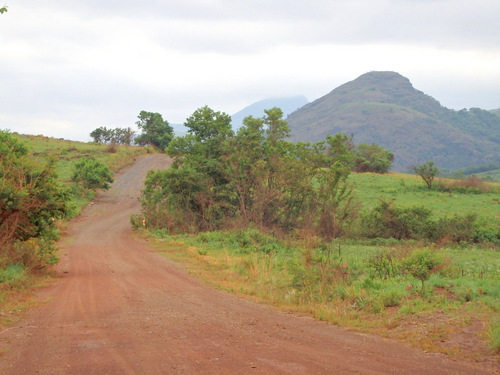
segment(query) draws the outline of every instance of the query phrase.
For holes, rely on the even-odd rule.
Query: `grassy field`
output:
[[[109,167],[112,172],[116,172],[123,167],[133,162],[136,157],[147,152],[144,147],[114,146],[65,140],[49,137],[14,134],[19,140],[26,143],[31,151],[34,157],[41,157],[54,156],[58,159],[57,166],[57,170],[60,180],[65,183],[70,183],[74,164],[79,158],[91,157],[103,162]]]
[[[64,140],[51,137],[26,135],[14,134],[20,141],[26,143],[31,151],[32,156],[36,158],[45,158],[53,155],[57,159],[56,168],[59,179],[62,184],[69,186],[72,184],[71,177],[73,173],[75,163],[82,158],[93,158],[106,164],[113,174],[125,166],[130,164],[140,155],[153,151],[145,147],[117,146],[113,146],[101,144]],[[89,196],[83,197],[76,195],[74,197],[74,203],[77,208],[77,213],[93,196],[92,191]]]
[[[456,215],[463,215],[474,213],[485,220],[500,226],[500,183],[488,183],[491,188],[489,193],[476,194],[472,193],[449,193],[428,189],[420,177],[406,174],[392,173],[384,175],[369,173],[353,174],[348,179],[355,187],[356,200],[362,205],[363,209],[368,209],[376,207],[380,200],[394,201],[396,205],[404,207],[423,206],[432,209],[435,218],[450,217]]]
[[[478,173],[477,176],[481,178],[488,178],[496,182],[500,182],[500,169],[498,169],[494,170],[485,172]]]

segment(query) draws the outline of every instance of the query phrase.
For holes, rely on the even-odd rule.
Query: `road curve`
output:
[[[496,371],[467,362],[453,361],[441,355],[430,354],[374,336],[359,334],[307,318],[279,312],[203,285],[174,264],[151,251],[146,241],[133,236],[129,222],[130,215],[139,212],[138,196],[147,169],[167,168],[171,162],[165,155],[150,155],[141,158],[118,175],[110,190],[99,195],[94,205],[87,207],[79,218],[73,221],[59,244],[62,261],[57,269],[58,279],[38,293],[45,302],[30,311],[23,320],[0,333],[0,344],[5,351],[0,357],[0,374],[214,374],[221,375],[302,374],[490,374]]]

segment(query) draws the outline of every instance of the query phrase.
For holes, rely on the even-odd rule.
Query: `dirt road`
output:
[[[0,374],[231,374],[461,374],[490,374],[495,370],[476,367],[471,363],[452,361],[443,356],[424,353],[380,338],[354,333],[306,318],[273,311],[268,308],[207,287],[191,277],[173,263],[150,251],[146,241],[133,237],[129,222],[130,214],[139,212],[138,196],[146,169],[166,167],[170,163],[163,155],[143,157],[133,166],[121,172],[110,190],[100,195],[93,206],[89,206],[79,218],[72,223],[60,244],[62,261],[58,268],[59,278],[39,293],[46,302],[30,311],[25,319],[0,333],[0,343],[9,350],[0,356]]]

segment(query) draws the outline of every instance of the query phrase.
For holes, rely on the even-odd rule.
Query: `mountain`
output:
[[[244,118],[250,115],[257,118],[264,116],[264,110],[273,108],[274,107],[278,107],[284,112],[284,119],[289,114],[308,103],[308,100],[303,96],[292,96],[294,97],[271,98],[265,99],[252,104],[246,107],[232,116],[232,125],[235,130],[241,127]]]
[[[328,94],[306,105],[289,115],[287,119],[292,133],[292,141],[304,141],[317,142],[325,139],[326,135],[342,132],[352,135],[355,143],[376,143],[395,154],[393,169],[399,171],[408,170],[410,166],[432,160],[441,168],[454,169],[500,161],[500,117],[491,112],[475,108],[468,110],[454,111],[442,106],[438,101],[413,87],[408,78],[394,72],[369,72],[333,90]]]

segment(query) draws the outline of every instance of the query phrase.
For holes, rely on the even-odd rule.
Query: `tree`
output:
[[[6,12],[7,12],[7,7],[6,6],[1,8],[0,9],[0,14],[2,14]]]
[[[169,124],[168,122],[163,120],[162,115],[158,113],[149,112],[145,111],[141,111],[138,117],[139,121],[135,123],[142,132],[136,139],[135,142],[140,145],[151,145],[163,151],[164,151],[173,138],[174,134],[173,128]]]
[[[355,148],[355,155],[354,170],[359,173],[368,172],[378,173],[382,174],[388,172],[394,159],[394,155],[386,149],[383,148],[374,143],[370,144],[362,143]]]
[[[432,160],[418,166],[413,166],[413,169],[416,174],[420,176],[427,185],[427,186],[430,190],[432,188],[432,184],[435,177],[438,173],[439,169]]]
[[[110,188],[109,184],[113,182],[113,179],[107,166],[101,162],[94,159],[82,159],[75,164],[72,179],[74,182],[81,183],[85,190],[84,195],[89,190],[105,189],[106,190]]]
[[[305,143],[295,144],[284,140],[290,134],[287,122],[282,119],[283,113],[279,108],[267,110],[262,118],[247,117],[235,136],[231,129],[230,116],[203,106],[188,118],[185,125],[189,130],[187,136],[175,138],[168,146],[167,153],[176,160],[169,170],[151,172],[148,176],[142,198],[143,211],[152,226],[166,227],[170,231],[196,231],[218,229],[233,225],[249,226],[286,233],[306,227],[326,240],[340,235],[351,213],[350,194],[346,181],[351,169],[351,151],[347,136],[330,137],[327,143],[331,152],[327,155],[325,142],[312,145]]]

